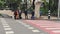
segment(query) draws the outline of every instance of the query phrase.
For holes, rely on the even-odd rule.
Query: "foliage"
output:
[[[5,6],[3,5],[5,4],[4,0],[0,0],[0,9]]]
[[[50,5],[51,15],[56,16],[57,16],[58,8],[58,0],[50,0]]]
[[[49,5],[47,1],[46,3],[46,0],[41,0],[45,2],[42,3],[43,5],[44,6],[39,9],[42,11],[43,11],[43,15],[47,15],[48,13],[48,9]]]
[[[44,1],[44,6],[39,10],[42,10],[44,15],[48,14],[48,11],[50,7],[51,13],[52,16],[57,16],[58,4],[58,0],[49,0],[49,4],[45,1],[47,0],[41,0]]]

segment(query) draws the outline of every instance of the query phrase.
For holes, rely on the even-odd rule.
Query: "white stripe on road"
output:
[[[57,31],[51,31],[55,33],[60,33],[60,30],[55,30]]]
[[[28,24],[22,22],[18,20],[15,20],[20,23],[26,27],[30,27],[30,25],[26,25]]]
[[[23,25],[26,27],[30,27],[30,25]]]
[[[50,24],[36,24],[42,26],[48,26],[52,24]]]
[[[5,28],[9,27],[11,26],[2,26]]]
[[[15,20],[20,23],[22,23],[18,20]]]
[[[10,27],[7,23],[4,18],[1,18],[1,21],[3,26],[6,33],[7,34],[14,34],[14,32],[13,32],[11,27],[10,29]]]
[[[55,27],[53,26],[39,26],[42,27]]]
[[[28,24],[22,22],[18,20],[16,21],[20,23],[29,29],[31,29],[33,33],[34,32],[40,32],[40,31],[36,29],[35,31],[34,28],[35,27],[30,27],[30,25],[26,25]]]
[[[34,29],[34,27],[28,27],[28,29]]]
[[[60,28],[46,28],[44,29],[52,30],[56,29],[60,29]]]
[[[8,26],[8,24],[1,24],[4,26]]]
[[[34,32],[41,32],[38,30],[31,30]]]
[[[4,27],[6,24],[8,27],[8,25],[4,18],[1,18],[1,21]]]
[[[14,34],[14,32],[12,31],[7,31],[6,34]]]
[[[3,19],[5,18],[0,18],[2,23],[6,23],[7,22]]]
[[[12,28],[4,28],[4,30],[12,30]]]
[[[15,20],[18,22],[22,24],[22,25],[26,25],[26,23],[24,23],[18,20]]]
[[[26,23],[21,23],[22,25],[26,25]]]

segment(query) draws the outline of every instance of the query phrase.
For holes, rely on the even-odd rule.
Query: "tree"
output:
[[[35,1],[36,0],[33,0],[33,9],[35,9],[35,3],[34,5]]]
[[[5,2],[4,0],[0,0],[0,8],[4,8],[5,4],[4,6]]]
[[[57,16],[58,6],[58,0],[50,0],[50,5],[51,9],[50,7],[51,13],[51,15],[56,16]]]
[[[21,4],[22,0],[8,0],[6,1],[7,3],[6,3],[10,8],[14,9],[18,9],[19,6],[20,8],[20,2]],[[8,3],[8,2],[9,2],[10,3]]]
[[[46,0],[41,0],[45,2],[41,3],[43,4],[43,8],[42,6],[40,10],[44,11],[43,12],[43,15],[47,15],[48,13],[49,8],[49,4],[50,3],[46,2]]]
[[[49,0],[50,3],[47,3],[46,0],[41,0],[44,1],[43,5],[44,3],[43,12],[44,14],[48,14],[48,12],[49,8],[50,8],[51,14],[51,15],[56,16],[57,16],[58,4],[58,0]],[[50,6],[50,7],[49,7],[49,6]]]

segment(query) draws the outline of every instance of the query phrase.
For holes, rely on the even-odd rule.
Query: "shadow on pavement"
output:
[[[1,14],[0,18],[12,18],[12,16],[8,16],[7,14]]]

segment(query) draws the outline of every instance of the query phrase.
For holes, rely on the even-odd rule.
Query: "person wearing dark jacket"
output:
[[[32,13],[31,19],[34,19],[34,16],[35,12],[33,10],[32,12],[31,15]]]
[[[26,10],[24,13],[25,13],[25,19],[28,19],[28,15]]]
[[[22,19],[21,15],[23,13],[21,12],[23,11],[19,10],[19,18]]]

